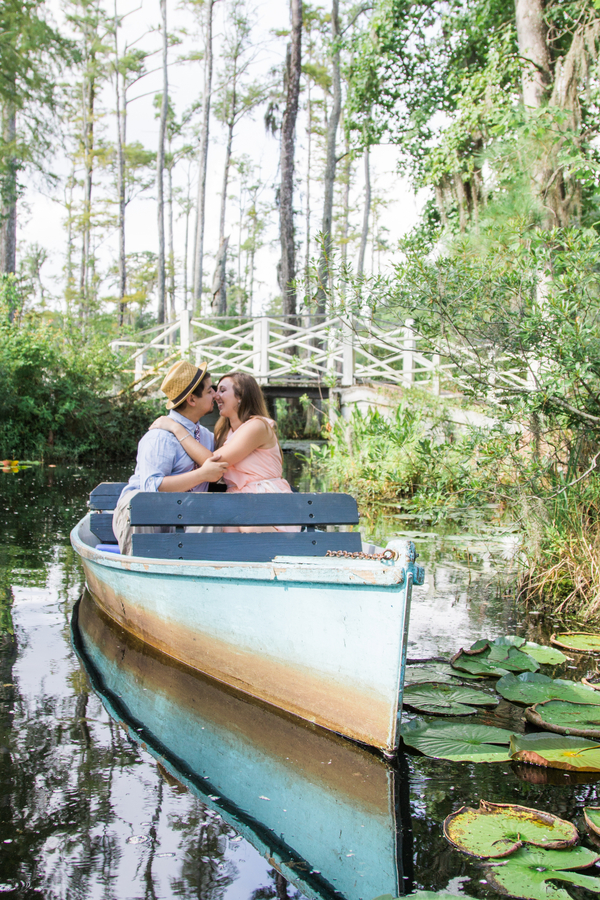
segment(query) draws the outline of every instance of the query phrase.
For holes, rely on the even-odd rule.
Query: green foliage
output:
[[[102,341],[83,340],[76,326],[67,335],[60,327],[35,320],[13,325],[8,319],[5,306],[0,328],[0,456],[11,458],[77,459],[108,458],[115,460],[134,457],[138,440],[156,413],[156,406],[130,390],[115,395],[115,389],[125,376],[115,355],[107,351]]]

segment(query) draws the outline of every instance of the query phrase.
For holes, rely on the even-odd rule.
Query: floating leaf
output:
[[[600,807],[584,807],[584,817],[589,830],[599,837],[600,835]]]
[[[463,807],[446,818],[443,825],[445,838],[458,849],[472,856],[483,858],[499,858],[507,856],[525,844],[552,849],[564,849],[575,845],[578,840],[578,832],[574,825],[552,814],[521,806],[509,804],[493,804],[481,799],[479,809]]]
[[[600,705],[594,705],[568,702],[560,700],[550,700],[533,706],[525,710],[527,720],[541,728],[560,734],[572,735],[600,739]]]
[[[523,847],[502,862],[486,869],[487,882],[500,893],[525,900],[573,900],[567,892],[548,883],[550,881],[563,881],[586,888],[596,893],[600,892],[600,878],[566,870],[587,868],[595,863],[600,857],[592,851],[581,846],[570,850],[554,850]]]
[[[449,664],[437,663],[432,664],[407,666],[405,673],[405,684],[432,683],[451,683],[462,676],[452,669]]]
[[[504,698],[512,702],[529,705],[555,699],[595,705],[600,704],[600,694],[585,686],[569,680],[553,679],[537,673],[523,673],[516,676],[510,672],[496,683],[496,689]]]
[[[461,649],[451,660],[451,665],[456,669],[470,674],[474,676],[499,677],[508,674],[508,670],[494,665],[485,660],[477,658],[467,655],[467,652]]]
[[[493,642],[481,640],[474,643],[469,650],[462,649],[451,659],[451,663],[454,667],[468,671],[472,669],[472,665],[467,664],[467,658],[474,659],[480,664],[492,667],[490,674],[504,674],[508,671],[522,672],[527,671],[536,671],[539,667],[539,663],[527,654],[522,652],[507,639],[500,638]]]
[[[533,658],[542,665],[555,665],[566,661],[567,657],[557,648],[535,643],[516,636],[509,635],[502,639],[497,639],[498,644],[502,640],[510,643]]]
[[[469,715],[477,712],[476,706],[495,706],[499,702],[495,697],[472,688],[456,685],[422,683],[405,687],[403,695],[403,703],[421,711],[438,715]]]
[[[581,652],[600,653],[600,634],[596,634],[574,632],[568,633],[555,634],[551,636],[551,643],[560,647],[577,652]]]
[[[436,721],[430,723],[423,719],[416,719],[402,726],[401,732],[404,743],[430,757],[455,761],[486,762],[502,762],[510,760],[506,749],[493,745],[510,743],[511,731],[485,725]]]
[[[583,737],[575,737],[545,733],[537,733],[525,735],[512,734],[510,741],[510,754],[512,759],[536,765],[573,771],[600,772],[600,744]]]

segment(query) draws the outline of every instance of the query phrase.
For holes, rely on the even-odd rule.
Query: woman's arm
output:
[[[167,416],[161,416],[154,421],[150,426],[150,430],[155,429],[165,430],[173,434],[180,442],[183,448],[190,458],[200,466],[212,457],[212,452],[196,440],[192,434],[183,426]]]
[[[261,418],[256,418],[246,421],[219,449],[220,457],[232,466],[243,459],[256,449],[275,446],[276,439],[272,429]]]
[[[228,463],[220,460],[220,454],[217,454],[205,462],[197,469],[189,472],[178,475],[165,476],[158,488],[159,492],[185,492],[198,485],[204,482],[216,482],[221,478],[228,466]]]

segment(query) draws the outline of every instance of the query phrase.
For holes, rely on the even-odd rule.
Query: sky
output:
[[[69,171],[69,160],[59,143],[49,165],[59,177],[59,184],[50,186],[39,178],[30,178],[20,210],[18,241],[21,254],[33,242],[48,250],[48,259],[42,270],[42,282],[57,299],[61,294],[66,247],[64,183]],[[398,153],[392,145],[373,148],[371,159],[373,192],[385,199],[386,205],[381,212],[381,222],[389,231],[388,240],[392,249],[403,234],[416,224],[422,200],[397,173]],[[171,99],[178,116],[198,100],[202,89],[202,64],[197,61],[178,62],[178,58],[199,49],[198,29],[192,13],[184,4],[167,0],[168,32],[185,31],[181,44],[170,51],[169,84]],[[253,77],[268,77],[272,68],[281,66],[285,57],[286,37],[276,34],[289,28],[288,4],[283,0],[249,0],[255,16]],[[252,117],[241,121],[234,138],[233,157],[246,154],[259,169],[265,185],[260,199],[272,206],[279,179],[279,137],[267,133],[264,124],[264,107],[259,107]],[[153,102],[163,83],[160,70],[149,74],[130,95],[140,97],[129,105],[128,141],[139,140],[147,149],[157,150],[159,125]],[[146,48],[159,49],[159,0],[116,0],[118,13],[125,16],[119,41]],[[205,249],[213,258],[218,246],[218,222],[225,144],[225,130],[213,119],[211,123]],[[133,200],[127,211],[127,253],[158,249],[155,188]],[[265,244],[257,255],[257,283],[253,313],[264,312],[277,294],[276,267],[279,256],[277,212],[271,214]],[[295,207],[304,210],[307,159],[306,114],[300,110],[297,123],[297,142]],[[364,198],[363,166],[360,160],[356,163],[356,179],[351,191],[351,225],[360,230]],[[117,260],[116,231],[108,229],[97,251],[105,271]],[[215,76],[222,65],[218,55],[223,28],[224,2],[216,3],[215,33],[216,41]],[[185,190],[188,178],[193,179],[193,197],[196,192],[196,166],[181,165],[175,169],[175,184]],[[175,222],[175,256],[184,256],[185,222],[183,216]],[[227,232],[235,243],[237,211],[235,200],[228,201]],[[114,89],[109,83],[100,98],[100,105],[109,113],[115,112]],[[312,197],[313,232],[318,231],[322,208],[321,193]],[[57,25],[66,27],[60,0],[49,0],[48,4]],[[115,140],[115,115],[106,116],[105,139]],[[378,262],[385,272],[398,256],[392,252],[382,255]],[[107,280],[102,286],[101,293],[112,294],[116,287]],[[214,263],[209,257],[204,267],[210,281]],[[114,14],[114,0],[103,0],[107,11]],[[160,65],[159,54],[148,63],[149,70]],[[178,290],[177,307],[183,307],[182,290]],[[303,218],[297,217],[297,226],[302,232]],[[367,250],[367,270],[371,253]],[[320,188],[313,185],[313,194]],[[355,262],[351,252],[349,262]]]

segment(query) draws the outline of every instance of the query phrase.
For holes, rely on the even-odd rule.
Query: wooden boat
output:
[[[284,556],[260,562],[124,556],[101,549],[88,515],[74,528],[70,540],[82,560],[88,588],[100,607],[125,629],[162,652],[226,684],[306,720],[392,754],[399,744],[398,718],[401,707],[412,584],[423,582],[424,571],[415,564],[414,544],[403,542],[399,558],[389,560]],[[249,538],[248,546],[260,546],[261,535],[223,535],[218,538]],[[170,535],[178,544],[189,538],[204,539],[203,534]],[[309,500],[311,511],[319,506],[319,500]],[[174,495],[189,504],[191,495]],[[140,536],[161,539],[163,535]],[[317,498],[327,495],[302,495]],[[270,537],[295,537],[283,534]]]
[[[364,748],[237,692],[185,667],[138,641],[105,616],[86,592],[73,613],[72,631],[74,644],[94,688],[111,717],[126,729],[131,738],[150,752],[162,767],[254,846],[278,870],[307,897],[322,900],[368,900],[386,893],[395,898],[412,890],[412,849],[410,841],[409,780],[405,773]]]

